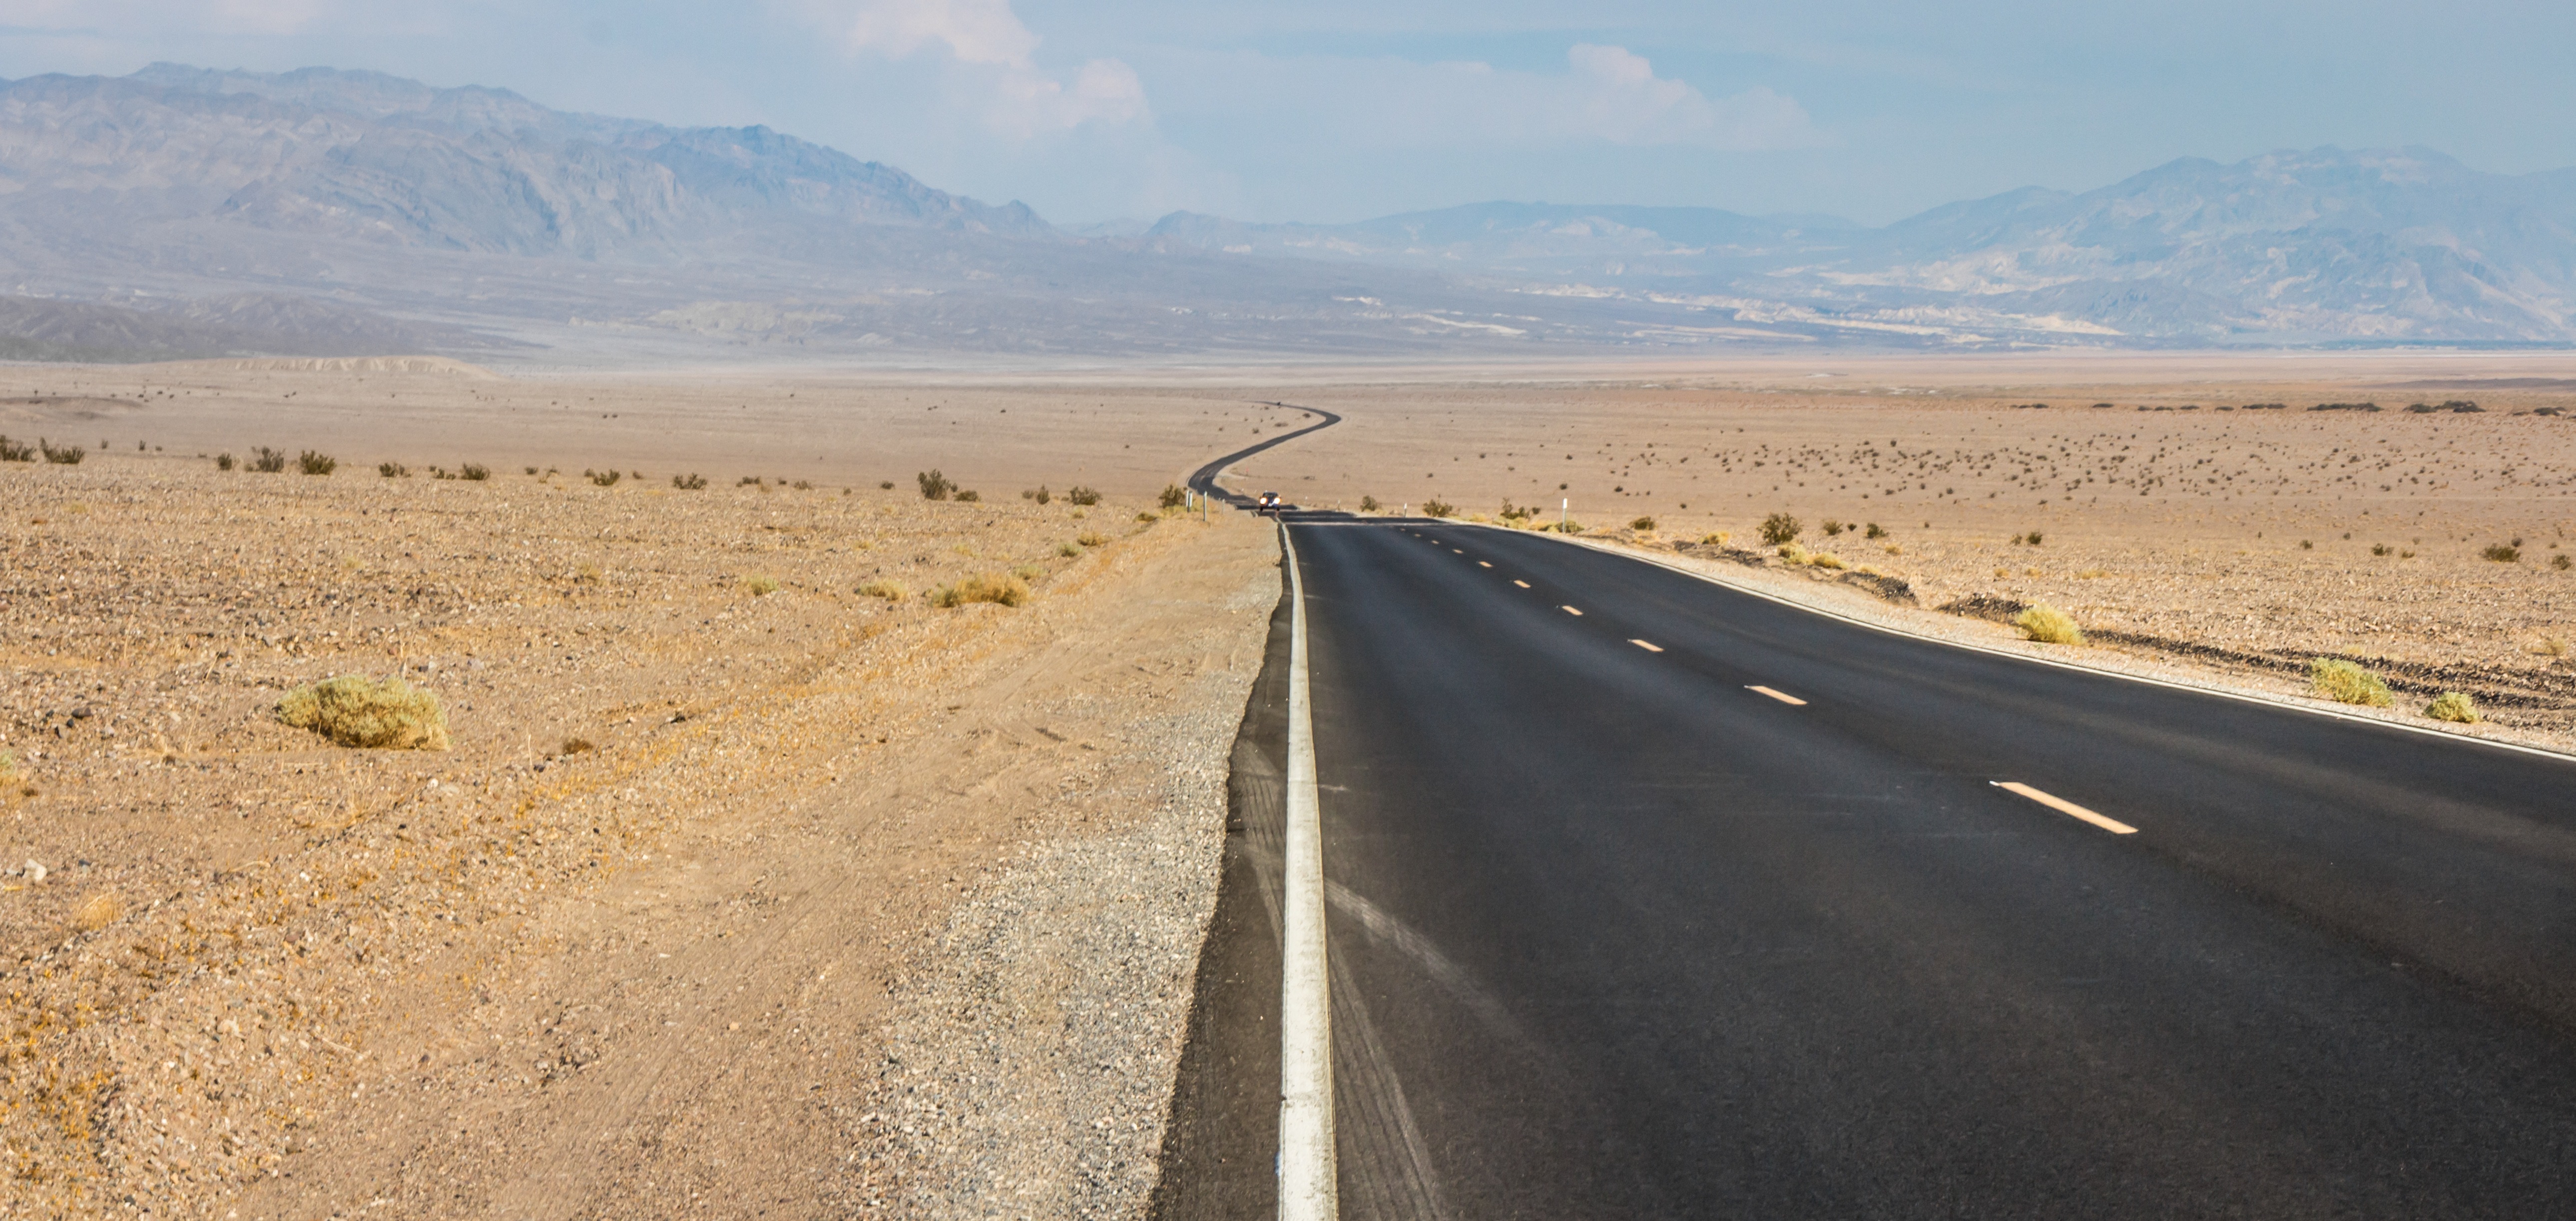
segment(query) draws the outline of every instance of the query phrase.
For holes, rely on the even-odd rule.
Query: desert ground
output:
[[[2576,742],[2576,574],[2556,562],[2576,550],[2576,359],[2559,354],[1775,358],[1673,366],[1164,368],[993,375],[808,369],[504,375],[436,359],[0,368],[0,435],[86,450],[80,463],[0,462],[0,747],[13,763],[0,809],[0,941],[11,1041],[0,1062],[0,1216],[159,1216],[1134,1215],[1145,1201],[1222,834],[1224,762],[1278,588],[1272,535],[1254,520],[1163,514],[1155,494],[1203,461],[1334,410],[1345,423],[1243,463],[1233,485],[1319,505],[1566,510],[1591,538],[1918,629],[2008,641],[1994,606],[2050,602],[2098,634],[2082,656],[2293,695],[2305,656],[2363,656],[2413,687],[2389,716],[2417,718],[2415,687],[2472,689],[2494,720],[2462,731]],[[277,720],[289,689],[337,674],[405,675],[446,702],[451,750],[351,750]],[[1768,553],[1753,536],[1770,513],[1797,516],[1803,544],[1903,582],[1908,602]],[[938,606],[925,594],[982,575],[1025,584],[1023,604]],[[935,468],[981,499],[924,501],[914,476]],[[289,457],[281,473],[242,469],[260,446]],[[306,449],[339,460],[328,476],[300,473]]]

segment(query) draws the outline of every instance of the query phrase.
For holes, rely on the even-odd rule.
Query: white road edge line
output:
[[[2470,746],[2481,746],[2576,763],[2576,753],[2456,733],[2427,726],[2413,725],[2193,682],[2149,676],[2024,653],[1922,633],[1872,621],[1824,607],[1802,603],[1747,585],[1645,555],[1617,550],[1603,544],[1548,532],[1545,539],[1657,566],[1700,581],[1797,610],[1838,620],[1882,634],[2056,668],[2361,724],[2371,725]],[[1474,528],[1491,530],[1511,528],[1464,523]],[[1515,534],[1539,532],[1512,530]]]
[[[1762,685],[1748,685],[1746,689],[1793,706],[1806,706],[1808,701]]]
[[[1279,539],[1291,582],[1292,613],[1285,832],[1280,1133],[1277,1164],[1279,1221],[1332,1221],[1339,1216],[1331,1070],[1332,1048],[1326,941],[1326,905],[1302,580],[1294,547],[1282,521]]]
[[[1989,781],[1994,786],[2019,795],[2117,835],[2135,834],[2138,829],[2019,782]]]
[[[1661,647],[1642,639],[1630,638],[1630,643],[1650,652],[1659,653],[1665,650]]]

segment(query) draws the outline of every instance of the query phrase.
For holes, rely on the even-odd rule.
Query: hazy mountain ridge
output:
[[[423,350],[527,360],[686,360],[765,352],[1143,357],[1655,350],[1830,344],[1933,347],[2013,343],[2117,345],[2576,340],[2576,169],[2516,177],[2478,173],[2430,151],[2278,153],[2232,165],[2187,158],[2088,193],[2027,189],[1944,206],[1877,229],[1826,216],[1760,217],[1706,208],[1483,203],[1342,224],[1255,224],[1195,213],[1059,229],[1018,203],[990,205],[768,128],[693,128],[555,111],[503,89],[439,88],[377,73],[313,69],[263,75],[160,64],[125,78],[46,76],[0,82],[0,291],[19,296],[0,316],[1,355],[322,354]]]

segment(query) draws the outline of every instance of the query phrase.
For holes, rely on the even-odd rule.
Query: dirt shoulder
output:
[[[1254,520],[1137,522],[1138,505],[947,504],[827,489],[664,489],[175,471],[138,460],[6,471],[5,746],[21,761],[0,824],[10,1047],[0,1065],[0,1132],[12,1215],[404,1216],[843,1215],[859,1211],[1132,1211],[1144,1201],[1223,829],[1223,764],[1277,590],[1273,535]],[[447,753],[340,750],[276,723],[269,709],[293,685],[338,672],[406,673],[446,699],[456,745]],[[1033,591],[1025,605],[927,606],[919,590],[1016,569]],[[899,602],[855,592],[877,579],[911,586]]]

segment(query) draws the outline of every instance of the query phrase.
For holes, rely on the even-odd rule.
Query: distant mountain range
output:
[[[314,69],[270,75],[158,65],[124,78],[46,76],[0,83],[0,293],[0,358],[89,359],[259,353],[322,355],[418,349],[499,360],[587,362],[781,355],[1161,358],[1575,352],[1843,345],[1949,347],[2028,343],[2171,346],[2576,342],[2576,169],[2520,176],[2479,173],[2431,150],[2281,152],[2232,165],[2187,158],[2081,195],[2031,188],[1942,207],[1878,229],[1830,217],[1756,217],[1704,208],[1487,203],[1339,225],[1257,224],[1189,213],[1061,230],[1018,203],[991,205],[932,188],[901,171],[758,127],[693,129],[553,111],[502,89],[438,89],[381,74]]]

